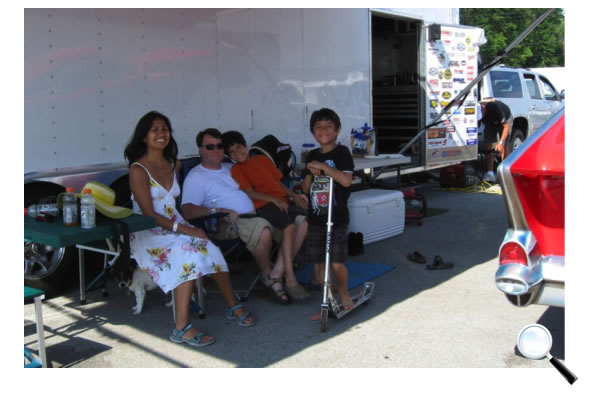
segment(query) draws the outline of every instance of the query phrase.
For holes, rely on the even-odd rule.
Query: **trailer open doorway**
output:
[[[371,62],[372,84],[372,105],[373,125],[377,132],[377,150],[379,154],[386,153],[396,153],[418,133],[420,124],[419,99],[419,35],[422,21],[377,13],[371,13]],[[421,165],[420,141],[403,155],[410,156],[412,165]]]

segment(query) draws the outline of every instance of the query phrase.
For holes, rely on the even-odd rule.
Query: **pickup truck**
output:
[[[539,128],[559,110],[564,106],[564,95],[558,93],[553,84],[545,76],[528,69],[514,68],[501,65],[491,69],[479,85],[480,97],[482,99],[494,97],[508,105],[514,118],[512,131],[508,140],[508,150],[509,154],[516,149],[533,133]]]

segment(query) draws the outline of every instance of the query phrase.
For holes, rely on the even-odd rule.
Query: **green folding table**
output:
[[[24,216],[24,236],[26,240],[51,246],[56,248],[74,246],[78,247],[79,265],[80,297],[81,305],[86,303],[84,249],[116,257],[120,254],[114,247],[109,239],[113,237],[113,226],[105,219],[98,219],[96,228],[84,229],[80,227],[67,227],[63,225],[61,218],[54,218],[52,222],[39,221],[28,216]],[[156,227],[156,221],[154,217],[133,214],[129,217],[118,220],[126,223],[130,233]],[[98,242],[107,243],[105,247],[97,246]],[[123,233],[120,225],[116,225],[119,233]]]

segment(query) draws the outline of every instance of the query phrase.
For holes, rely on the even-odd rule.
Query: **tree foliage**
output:
[[[484,65],[492,61],[499,52],[503,50],[540,15],[544,12],[545,9],[524,8],[460,8],[460,24],[480,27],[484,29],[487,43],[480,48],[480,54]],[[539,67],[553,67],[564,66],[565,22],[564,10],[556,9],[539,25],[516,47],[505,57],[501,63],[516,67],[532,68]]]

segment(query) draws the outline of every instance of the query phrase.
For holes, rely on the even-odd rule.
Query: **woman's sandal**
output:
[[[432,265],[428,265],[425,267],[429,270],[434,270],[449,269],[454,267],[454,263],[450,262],[444,262],[442,258],[438,255],[434,256],[434,261]]]
[[[282,278],[271,278],[269,275],[265,277],[261,276],[263,284],[269,288],[272,289],[275,296],[276,301],[280,304],[287,305],[291,304],[291,300],[283,288],[283,282]],[[281,284],[281,289],[275,289],[273,285],[279,284],[277,283]]]
[[[238,325],[245,327],[250,327],[256,325],[256,321],[254,320],[255,321],[249,323],[245,321],[251,314],[250,312],[247,312],[238,317],[234,312],[238,309],[244,307],[240,304],[238,304],[228,309],[227,310],[225,315],[227,319],[236,321]]]
[[[192,324],[188,323],[181,331],[175,327],[172,332],[171,336],[169,337],[171,341],[179,344],[184,343],[194,347],[201,347],[206,346],[212,344],[216,341],[213,337],[211,340],[204,342],[201,341],[202,337],[207,336],[205,333],[200,333],[192,338],[186,339],[183,337],[186,332],[192,329]]]

